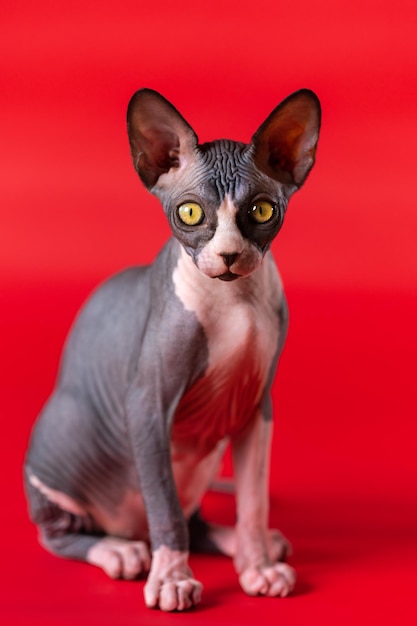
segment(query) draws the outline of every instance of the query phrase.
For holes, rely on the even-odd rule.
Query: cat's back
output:
[[[143,332],[148,316],[147,302],[150,297],[150,266],[128,268],[107,280],[93,292],[80,311],[75,320],[67,339],[61,364],[58,387],[83,387],[92,383],[92,378],[103,375],[113,387],[123,386],[128,378],[132,359],[132,352],[137,343],[137,338]]]

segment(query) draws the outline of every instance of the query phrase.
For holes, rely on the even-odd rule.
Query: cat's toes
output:
[[[242,572],[239,578],[243,590],[249,595],[261,595],[271,597],[285,597],[294,589],[296,578],[295,571],[288,564],[282,563],[276,563],[272,565],[256,568],[248,568]]]
[[[131,580],[140,576],[149,571],[151,559],[148,547],[145,542],[137,541],[131,541],[110,537],[106,537],[94,544],[90,549],[87,555],[87,561],[92,564],[102,568],[108,576],[115,579],[120,578]]]
[[[145,604],[151,608],[159,608],[164,611],[183,611],[199,603],[201,599],[202,585],[194,579],[188,564],[188,552],[172,550],[166,546],[162,546],[153,553],[152,567],[144,591]]]
[[[149,579],[144,590],[145,603],[150,608],[158,608],[164,611],[182,611],[190,608],[199,603],[201,599],[202,585],[196,580],[190,577],[187,577],[181,580],[175,580],[161,581],[157,579]]]

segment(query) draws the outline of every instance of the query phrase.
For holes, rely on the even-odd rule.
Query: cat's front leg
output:
[[[235,469],[237,504],[236,546],[235,565],[243,591],[251,595],[279,596],[283,597],[289,594],[294,587],[296,578],[294,570],[288,564],[274,561],[270,549],[267,529],[269,504],[268,488],[269,454],[272,426],[271,421],[267,421],[259,410],[249,430],[233,442],[233,456]]]
[[[144,590],[145,604],[151,608],[159,608],[165,611],[186,610],[199,602],[201,597],[202,584],[195,580],[188,564],[189,549],[187,524],[180,505],[175,485],[171,459],[169,435],[171,430],[164,418],[164,412],[153,394],[138,386],[130,389],[127,401],[127,423],[147,516],[152,553],[151,567]]]

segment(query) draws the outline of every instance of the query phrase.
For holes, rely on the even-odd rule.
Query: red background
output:
[[[191,2],[75,1],[71,2],[8,0],[1,2],[0,39],[0,190],[1,404],[0,467],[2,559],[0,569],[0,618],[6,624],[232,624],[416,624],[416,434],[417,195],[415,180],[417,125],[416,1],[353,0],[282,3],[276,0]],[[193,571],[206,587],[202,607],[182,617],[143,610],[142,583],[113,582],[91,566],[58,560],[38,547],[35,530],[27,519],[21,484],[21,466],[31,426],[53,384],[61,347],[74,314],[91,289],[106,276],[130,264],[150,262],[169,234],[157,202],[142,188],[131,166],[125,129],[125,109],[132,93],[144,85],[158,90],[176,105],[204,141],[223,136],[246,141],[279,101],[293,91],[304,86],[315,90],[323,103],[323,126],[317,164],[304,188],[291,202],[286,224],[273,248],[286,284],[291,313],[290,335],[274,390],[276,417],[271,486],[273,524],[281,527],[295,545],[292,560],[300,578],[295,595],[285,600],[252,599],[240,593],[231,563],[224,558],[192,557]],[[209,496],[205,505],[208,517],[232,522],[234,504],[229,496]]]

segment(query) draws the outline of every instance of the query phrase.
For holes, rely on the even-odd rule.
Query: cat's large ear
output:
[[[198,141],[196,134],[176,109],[163,97],[157,92],[150,89],[142,89],[135,93],[129,102],[127,115],[128,133],[133,163],[135,168],[146,187],[151,188],[155,185],[159,177],[173,168],[179,168],[191,157]]]
[[[303,184],[314,163],[320,127],[321,117],[320,103],[316,95],[310,90],[303,89],[292,94],[277,106],[257,131],[252,139],[254,161],[259,169],[271,177],[284,184],[295,185],[298,189]]]

